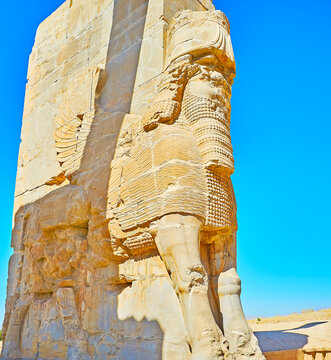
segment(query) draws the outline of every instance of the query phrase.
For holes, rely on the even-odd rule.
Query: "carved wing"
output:
[[[60,106],[59,112],[55,121],[55,132],[54,136],[56,145],[57,154],[57,158],[67,178],[80,168],[80,166],[84,150],[91,127],[93,121],[94,113],[92,94],[92,75],[90,70],[83,78],[82,76],[77,80],[72,82],[69,87],[63,95],[63,100]]]

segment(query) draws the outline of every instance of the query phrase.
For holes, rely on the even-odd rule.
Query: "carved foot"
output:
[[[226,338],[229,342],[231,351],[234,355],[236,360],[244,360],[248,359],[261,360],[266,360],[259,347],[258,342],[247,322],[244,315],[240,299],[241,289],[241,282],[236,270],[233,268],[219,275],[219,282],[218,287],[221,311],[223,318],[224,333]]]
[[[229,350],[229,345],[228,343],[219,329],[214,330],[202,330],[201,335],[197,341],[193,343],[192,350],[192,355],[191,360],[235,360]]]
[[[235,359],[242,360],[252,360],[250,359],[259,360],[266,360],[259,347],[257,339],[254,334],[251,334],[250,339],[245,345],[237,347],[235,355]]]

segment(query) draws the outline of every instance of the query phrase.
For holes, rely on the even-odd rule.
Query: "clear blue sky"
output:
[[[331,73],[331,35],[330,16],[331,5],[329,0],[215,0],[215,6],[226,13],[231,22],[233,43],[237,62],[237,76],[233,90],[232,135],[236,161],[236,172],[233,178],[238,204],[238,268],[243,284],[243,304],[248,317],[285,314],[310,308],[317,309],[331,307],[331,252],[330,219],[331,193],[330,189]],[[63,0],[21,0],[17,2],[1,1],[0,6],[2,17],[0,24],[2,43],[0,96],[3,129],[2,150],[2,173],[0,186],[1,210],[0,225],[1,232],[0,253],[0,322],[3,317],[7,276],[7,264],[10,254],[10,236],[12,224],[12,209],[28,57],[33,45],[34,37],[38,24],[61,4]]]

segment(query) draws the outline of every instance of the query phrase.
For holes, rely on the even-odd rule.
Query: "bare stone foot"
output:
[[[263,360],[265,359],[259,347],[257,340],[248,324],[244,315],[240,299],[241,289],[241,282],[234,267],[225,272],[220,274],[219,279],[219,284],[218,288],[220,301],[220,309],[222,313],[223,319],[224,333],[230,345],[230,349],[236,360],[244,360],[248,359]]]
[[[251,359],[258,360],[265,360],[265,358],[260,349],[258,343],[257,339],[253,333],[252,333],[248,342],[243,343],[245,344],[240,344],[238,340],[238,344],[239,343],[235,350],[235,359],[242,360],[247,360]]]
[[[191,360],[235,360],[229,350],[229,345],[227,341],[219,329],[213,330],[207,330],[201,331],[201,337],[193,344],[192,349],[192,356]]]

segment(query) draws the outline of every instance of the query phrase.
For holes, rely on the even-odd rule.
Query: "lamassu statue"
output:
[[[234,163],[230,136],[231,88],[235,74],[235,65],[229,30],[229,23],[223,12],[197,12],[186,10],[176,14],[168,29],[166,56],[166,67],[156,93],[144,116],[128,115],[124,120],[112,166],[109,190],[109,229],[115,243],[131,255],[147,253],[155,246],[165,263],[180,301],[185,320],[188,342],[192,350],[192,360],[258,358],[264,358],[246,321],[240,303],[240,280],[235,269],[236,205],[230,177],[234,170]],[[214,319],[224,328],[225,337]],[[208,297],[208,285],[212,295]]]
[[[4,344],[2,354],[4,359],[34,359],[105,360],[109,359],[160,360],[231,360],[264,359],[256,339],[247,323],[240,302],[241,285],[236,270],[236,202],[231,181],[234,165],[230,133],[231,87],[236,73],[228,20],[222,12],[214,10],[210,1],[164,1],[161,17],[154,14],[160,1],[123,0],[112,2],[91,1],[91,8],[80,1],[67,1],[43,27],[55,29],[54,39],[46,32],[36,43],[32,56],[27,96],[32,118],[24,119],[28,131],[37,123],[38,135],[48,125],[53,132],[49,143],[43,140],[51,131],[41,136],[42,147],[29,159],[30,146],[21,145],[23,169],[29,179],[34,177],[29,166],[41,157],[54,162],[50,180],[19,193],[12,240],[14,254],[10,261],[5,320],[3,327]],[[40,72],[53,64],[42,58],[50,53],[53,49],[63,68]],[[159,44],[157,61],[147,62],[145,44]],[[108,54],[103,53],[103,66],[96,39],[103,34],[107,38]],[[134,88],[128,85],[127,77],[146,81]],[[144,100],[151,99],[148,106],[134,103],[132,93]],[[46,108],[39,113],[34,107],[37,100]],[[96,14],[102,8],[104,12],[91,21]],[[122,97],[116,93],[119,84]],[[83,56],[88,48],[88,61]],[[85,10],[88,16],[78,17]],[[134,26],[127,30],[125,23]]]

